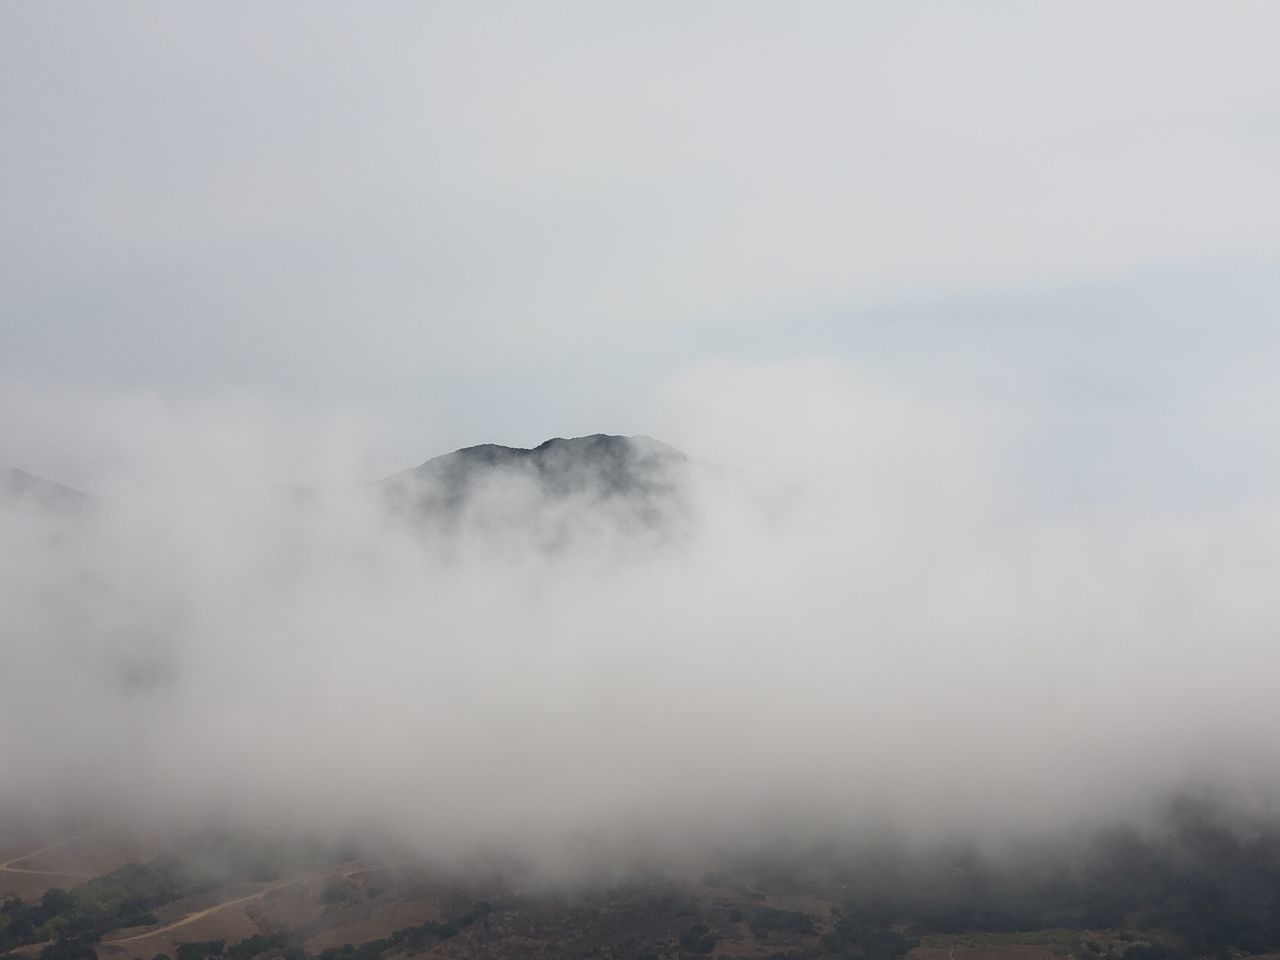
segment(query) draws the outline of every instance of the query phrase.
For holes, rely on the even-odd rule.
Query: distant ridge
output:
[[[681,451],[650,437],[597,434],[573,438],[552,438],[530,449],[483,443],[430,459],[419,466],[374,483],[394,506],[433,513],[457,511],[474,498],[487,480],[506,472],[531,480],[542,495],[555,501],[577,495],[597,500],[630,500],[639,508],[654,508],[661,499],[675,495],[678,485],[678,472],[689,460]]]
[[[92,496],[76,489],[29,473],[19,468],[0,468],[0,499],[21,500],[35,503],[45,508],[63,510],[80,510],[88,507],[95,501]]]

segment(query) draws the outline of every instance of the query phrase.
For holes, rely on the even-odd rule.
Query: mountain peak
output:
[[[377,482],[392,503],[427,513],[454,512],[483,494],[497,477],[509,476],[520,479],[547,500],[562,500],[574,495],[593,500],[630,500],[650,506],[675,492],[677,482],[673,472],[687,463],[685,454],[648,436],[596,434],[572,438],[554,437],[531,448],[510,447],[491,443],[467,447],[431,459],[417,467]]]
[[[0,498],[30,501],[44,507],[66,510],[80,509],[88,505],[93,499],[89,494],[14,467],[0,468]]]

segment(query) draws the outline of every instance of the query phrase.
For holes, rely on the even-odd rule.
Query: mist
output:
[[[1046,503],[1020,464],[1027,429],[1006,410],[929,395],[861,368],[822,362],[694,369],[649,399],[654,433],[690,457],[666,468],[675,495],[640,520],[631,497],[551,496],[521,471],[496,471],[446,524],[391,510],[362,473],[368,455],[339,422],[302,464],[269,410],[214,403],[139,417],[137,404],[99,405],[82,449],[112,436],[112,458],[85,469],[87,506],[13,495],[0,505],[0,807],[160,834],[213,824],[393,844],[428,855],[464,858],[502,849],[554,866],[585,851],[605,860],[787,843],[975,837],[997,844],[1146,819],[1180,792],[1216,797],[1242,816],[1271,815],[1278,795],[1274,640],[1277,512],[1274,500],[1233,500],[1176,509]]]

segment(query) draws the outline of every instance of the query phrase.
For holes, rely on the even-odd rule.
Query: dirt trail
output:
[[[60,840],[39,849],[14,858],[6,862],[0,864],[0,872],[27,874],[88,878],[96,875],[87,873],[47,870],[40,870],[11,866],[14,864],[33,859],[35,857],[71,843],[88,835],[89,830],[74,836]]]
[[[207,908],[191,913],[170,924],[147,932],[120,939],[102,941],[103,945],[130,943],[152,937],[191,923],[231,906],[260,898],[271,892],[304,881],[300,880],[293,880],[267,887],[252,894],[219,903]]]
[[[339,873],[345,878],[365,868],[361,866],[353,868],[345,865],[337,870],[318,871],[267,886],[251,894],[218,903],[206,908],[190,913],[175,921],[159,928],[124,938],[102,941],[102,945],[125,944],[147,939],[200,920],[225,908],[260,898],[269,893],[319,877]],[[82,877],[92,877],[96,874],[87,874],[34,870],[10,866],[11,864],[21,862],[68,844],[87,835],[83,833],[59,841],[0,864],[0,871],[16,873]],[[21,951],[25,947],[18,947],[13,952]]]
[[[254,893],[222,902],[201,910],[189,914],[174,922],[150,931],[125,938],[101,941],[103,945],[124,944],[150,938],[194,922],[228,907],[261,898],[269,893],[309,881],[318,877],[331,876],[341,872],[346,865],[335,869],[316,871],[270,885]],[[343,874],[344,877],[359,871],[361,867],[356,867]]]

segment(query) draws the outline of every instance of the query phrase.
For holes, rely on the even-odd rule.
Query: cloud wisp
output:
[[[235,464],[208,459],[226,435],[251,436],[240,416],[231,432],[179,418],[134,440],[135,459],[105,479],[90,510],[48,509],[11,497],[0,511],[0,598],[6,626],[0,644],[0,801],[13,809],[68,810],[155,830],[212,820],[390,837],[439,853],[503,846],[551,856],[586,837],[653,850],[768,836],[814,838],[874,830],[935,837],[959,831],[1009,836],[1136,816],[1175,791],[1211,784],[1245,804],[1269,804],[1275,795],[1274,631],[1280,612],[1271,589],[1279,511],[1267,501],[1180,514],[1039,511],[1017,486],[1007,423],[979,409],[961,410],[822,366],[689,380],[667,396],[682,425],[672,433],[694,460],[666,465],[679,508],[636,513],[632,493],[555,492],[526,470],[508,466],[486,475],[448,525],[409,520],[368,486],[346,484],[302,491],[273,484],[268,444],[242,443]]]

